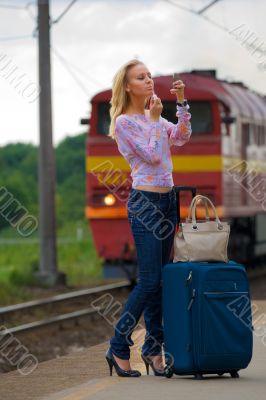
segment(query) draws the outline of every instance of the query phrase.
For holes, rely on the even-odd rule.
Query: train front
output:
[[[231,258],[241,262],[251,260],[259,239],[251,235],[250,226],[258,226],[257,221],[262,221],[260,205],[253,209],[243,196],[244,188],[229,176],[227,163],[236,160],[246,160],[248,148],[241,122],[254,121],[254,115],[245,114],[240,106],[248,96],[254,96],[250,91],[235,84],[217,80],[214,70],[200,71],[195,70],[190,73],[186,72],[178,74],[186,86],[186,96],[190,106],[192,129],[191,140],[184,146],[171,146],[174,185],[195,186],[198,192],[209,197],[214,203],[221,219],[229,219],[231,230],[229,251]],[[136,256],[133,238],[127,218],[127,198],[132,184],[130,166],[118,151],[116,142],[108,136],[110,120],[109,112],[111,95],[111,89],[97,94],[91,101],[92,105],[90,128],[87,143],[86,166],[87,191],[86,208],[86,216],[89,221],[97,253],[104,261],[105,277],[134,274],[136,270]],[[175,98],[170,93],[172,82],[171,76],[159,76],[154,79],[156,93],[163,102],[162,116],[173,123],[177,123]],[[187,192],[181,198],[181,219],[186,218],[191,198]],[[260,119],[258,129],[265,131],[265,121],[262,126]],[[248,253],[242,249],[248,238]],[[244,93],[241,102],[238,101],[240,89]],[[203,217],[203,210],[199,209],[199,218]],[[266,111],[264,103],[259,108]],[[257,95],[256,102],[262,100]],[[249,192],[245,190],[245,198]]]

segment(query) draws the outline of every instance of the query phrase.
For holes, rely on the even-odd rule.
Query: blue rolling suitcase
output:
[[[243,265],[231,261],[227,263],[219,262],[181,262],[166,264],[163,269],[163,314],[164,336],[164,348],[166,364],[165,374],[169,379],[173,374],[182,375],[194,375],[196,379],[202,379],[204,374],[219,374],[230,373],[232,377],[239,377],[238,371],[247,367],[252,358],[253,338],[253,332],[249,285],[245,268]],[[176,186],[177,196],[177,204],[179,209],[179,188]],[[187,188],[182,186],[182,191]]]

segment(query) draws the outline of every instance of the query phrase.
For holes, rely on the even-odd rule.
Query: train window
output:
[[[211,107],[211,103],[206,101],[189,101],[190,111],[192,115],[191,122],[193,134],[204,134],[209,133],[213,131],[213,120]],[[106,102],[98,103],[98,112],[97,133],[104,135],[107,135],[108,133],[110,122],[110,116],[109,114],[110,104]],[[172,101],[163,101],[163,109],[162,116],[175,124],[177,120],[176,115],[176,103]]]
[[[266,143],[266,132],[264,128],[264,126],[259,126],[258,129],[258,145],[260,146],[264,146]]]
[[[220,114],[221,126],[221,135],[224,136],[230,136],[230,133],[231,135],[233,130],[232,127],[233,118],[230,114],[230,110],[224,103],[220,102],[218,104]]]
[[[242,126],[242,138],[243,136],[242,142],[244,147],[248,146],[252,144],[252,139],[251,141],[252,136],[251,131],[251,125],[247,123],[243,123]]]
[[[110,122],[110,113],[109,115],[110,104],[107,102],[103,102],[105,103],[99,103],[98,106],[98,114],[97,129],[97,133],[104,135],[108,135]]]
[[[258,145],[258,126],[254,124],[250,124],[249,139],[249,143],[247,144],[252,145]]]
[[[213,119],[212,112],[211,103],[207,101],[189,101],[191,116],[192,114],[191,122],[193,135],[198,134],[202,134],[211,133],[213,130]],[[163,101],[163,109],[162,116],[171,122],[176,123],[176,102]]]

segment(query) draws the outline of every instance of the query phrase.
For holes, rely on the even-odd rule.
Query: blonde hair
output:
[[[132,67],[139,64],[143,64],[144,63],[137,59],[132,59],[123,65],[118,71],[115,75],[113,79],[112,93],[112,97],[110,101],[111,106],[110,110],[111,124],[110,122],[109,132],[108,136],[112,138],[112,139],[116,139],[115,134],[115,124],[116,118],[120,115],[125,111],[129,104],[129,96],[126,90],[127,76],[128,70]]]

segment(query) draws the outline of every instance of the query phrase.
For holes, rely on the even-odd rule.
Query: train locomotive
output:
[[[229,246],[229,257],[251,268],[266,262],[266,98],[248,88],[241,82],[230,82],[216,78],[216,70],[193,70],[179,73],[179,78],[186,84],[186,96],[190,106],[192,130],[190,141],[183,147],[171,146],[174,185],[195,186],[198,193],[208,196],[216,206],[220,219],[228,221],[231,227]],[[95,95],[91,100],[91,114],[86,145],[86,203],[85,214],[90,226],[97,253],[104,263],[105,276],[120,276],[125,274],[129,277],[136,272],[136,253],[133,238],[127,216],[127,198],[132,183],[129,165],[119,152],[115,141],[107,136],[110,122],[109,109],[112,90],[105,90]],[[172,87],[172,76],[156,76],[154,80],[155,93],[161,98],[163,105],[162,116],[174,123],[177,123],[175,99],[168,90]],[[181,198],[181,219],[186,218],[191,198],[189,193],[183,192]]]

